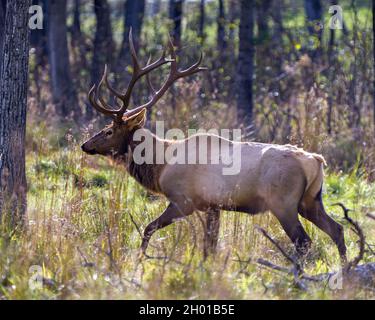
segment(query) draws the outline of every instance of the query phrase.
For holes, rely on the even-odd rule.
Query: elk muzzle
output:
[[[93,155],[97,154],[97,152],[93,146],[90,146],[90,142],[88,141],[81,145],[82,152],[83,151],[88,154]]]

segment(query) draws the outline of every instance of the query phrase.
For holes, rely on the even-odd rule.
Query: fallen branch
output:
[[[275,245],[277,249],[281,252],[283,256],[293,264],[296,270],[299,274],[303,273],[303,270],[301,266],[297,260],[293,257],[287,254],[285,250],[281,247],[281,245],[268,234],[266,230],[259,226],[255,226],[255,228],[263,234],[271,243]]]
[[[298,260],[291,256],[286,253],[286,252],[279,243],[268,234],[267,231],[259,226],[256,226],[256,229],[262,233],[271,243],[275,245],[277,249],[281,252],[283,256],[287,259],[293,264],[293,268],[290,271],[291,275],[292,273],[294,277],[294,282],[296,286],[303,290],[307,289],[304,283],[301,282],[300,279],[304,272]]]
[[[357,234],[359,238],[359,252],[357,256],[351,261],[350,261],[343,267],[343,271],[346,273],[350,272],[350,270],[356,267],[363,258],[364,257],[365,247],[365,237],[362,229],[357,222],[353,220],[349,217],[349,213],[350,209],[346,208],[342,203],[336,203],[332,205],[335,206],[340,206],[344,212],[344,217],[353,227]]]

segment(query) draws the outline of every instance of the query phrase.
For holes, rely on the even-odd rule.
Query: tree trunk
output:
[[[228,39],[233,47],[234,47],[235,38],[236,32],[235,33],[236,28],[235,27],[235,23],[236,19],[238,19],[240,15],[240,11],[238,7],[237,2],[236,0],[229,0],[228,9],[229,26]]]
[[[3,51],[1,58],[2,72],[0,75],[0,217],[2,222],[9,221],[13,227],[23,221],[22,220],[26,211],[26,197],[27,187],[25,171],[25,139],[28,78],[29,38],[28,17],[28,9],[31,3],[31,0],[13,0],[7,2],[5,25],[5,31]]]
[[[257,24],[258,30],[257,43],[260,44],[264,42],[269,38],[269,33],[268,18],[270,7],[271,9],[272,0],[257,0],[256,3],[256,12]]]
[[[313,57],[319,54],[321,49],[321,44],[323,28],[319,25],[322,21],[322,6],[320,0],[305,0],[305,9],[308,25],[308,29],[309,33],[317,38],[319,42],[318,47],[316,50],[312,50],[312,55]]]
[[[120,51],[119,60],[117,64],[121,71],[124,69],[126,64],[130,63],[129,46],[129,32],[131,27],[132,29],[133,39],[136,50],[138,49],[145,8],[145,0],[127,0],[125,4],[124,13],[124,28],[123,39]]]
[[[110,18],[110,8],[107,0],[94,0],[95,11],[96,19],[96,31],[95,35],[93,53],[93,57],[91,67],[91,82],[90,87],[94,84],[98,84],[102,76],[104,69],[104,65],[108,64],[110,69],[114,67],[112,58],[115,48],[112,36],[112,30]],[[86,110],[86,116],[89,120],[93,115],[93,108],[89,107]]]
[[[1,0],[0,3],[0,57],[4,56],[3,55],[3,45],[5,29],[5,14],[6,8],[5,6],[6,2],[5,0]],[[0,64],[0,75],[1,73],[1,62]]]
[[[74,72],[78,74],[81,69],[88,70],[88,65],[86,57],[85,38],[82,33],[81,28],[80,16],[81,16],[80,10],[81,6],[81,0],[74,0],[73,19],[73,23],[70,28],[71,38],[71,42],[72,54],[75,68]]]
[[[217,22],[217,45],[218,49],[222,54],[224,49],[225,51],[227,44],[226,45],[225,35],[225,15],[224,0],[219,0],[219,6]]]
[[[375,0],[372,0],[372,10],[373,34],[373,73],[373,114],[374,130],[375,132]]]
[[[104,65],[112,62],[112,55],[114,51],[114,47],[112,35],[112,30],[110,18],[110,8],[107,0],[95,0],[95,13],[97,22],[96,26],[96,30],[94,42],[93,57],[91,69],[91,85],[99,82],[100,80],[104,69]]]
[[[51,74],[53,99],[56,106],[57,113],[64,117],[77,115],[81,114],[71,76],[70,72],[69,55],[67,43],[67,29],[66,22],[67,14],[66,9],[67,0],[47,0],[48,8],[48,19],[49,23],[48,30],[48,37],[49,57]]]
[[[204,30],[205,22],[205,0],[201,0],[200,3],[200,7],[199,24],[199,29],[198,34],[200,38],[202,44],[204,42],[205,36]]]
[[[173,42],[176,47],[180,47],[181,43],[182,26],[183,8],[183,0],[170,0],[169,5],[169,17],[173,22],[173,28],[172,32]]]
[[[238,58],[237,81],[236,89],[237,93],[237,115],[239,123],[244,123],[247,127],[251,124],[253,113],[253,91],[252,87],[254,50],[253,37],[254,15],[254,0],[241,0],[240,26],[239,29],[239,54]]]

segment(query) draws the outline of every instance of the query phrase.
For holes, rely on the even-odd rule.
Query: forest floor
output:
[[[266,268],[255,261],[260,257],[277,265],[289,267],[289,263],[283,256],[254,226],[262,226],[292,254],[293,248],[277,221],[268,213],[254,216],[238,213],[222,212],[218,254],[204,261],[202,253],[203,215],[196,214],[155,233],[150,243],[148,254],[159,259],[139,259],[141,239],[140,232],[163,211],[167,203],[165,199],[150,195],[127,174],[124,168],[116,166],[106,159],[84,155],[73,138],[61,148],[53,147],[34,129],[27,154],[28,198],[27,231],[13,233],[3,230],[0,236],[0,298],[7,299],[340,299],[344,298],[374,299],[375,293],[361,288],[351,288],[333,290],[326,284],[312,284],[306,291],[294,285],[293,276]],[[349,173],[326,172],[324,192],[324,203],[331,217],[344,225],[349,257],[357,256],[358,249],[358,237],[344,220],[341,208],[332,205],[340,201],[353,210],[350,214],[362,227],[368,244],[375,244],[375,221],[366,217],[366,213],[375,213],[375,184],[367,183],[366,174],[356,169]],[[337,249],[331,240],[314,226],[301,218],[306,229],[313,241],[312,251],[303,266],[307,274],[318,274],[338,270],[340,265]],[[366,247],[364,262],[375,261],[370,249]]]

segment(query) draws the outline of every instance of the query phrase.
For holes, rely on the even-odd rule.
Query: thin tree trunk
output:
[[[76,92],[73,85],[70,70],[68,46],[67,45],[67,31],[66,20],[67,14],[66,9],[66,0],[50,0],[47,2],[48,6],[48,19],[49,23],[48,30],[48,37],[49,57],[51,74],[53,99],[56,106],[57,113],[65,117],[73,115],[80,115],[81,114],[77,99]]]
[[[329,38],[327,54],[328,66],[329,64],[328,73],[328,77],[329,81],[328,82],[330,86],[330,92],[327,97],[327,103],[328,107],[327,114],[327,132],[330,136],[332,133],[332,125],[333,103],[333,90],[332,86],[334,82],[334,76],[335,74],[333,68],[334,68],[333,61],[333,53],[335,41],[335,28],[334,30],[333,28],[329,30]],[[331,5],[337,5],[338,3],[337,1],[333,0],[331,0]]]
[[[254,18],[254,0],[241,0],[240,26],[239,29],[239,54],[238,58],[237,81],[236,90],[237,88],[237,114],[239,123],[243,123],[247,126],[251,125],[253,113],[253,80],[252,82],[254,67],[253,68],[254,52],[253,36]]]
[[[257,0],[256,3],[256,13],[258,32],[257,43],[259,44],[265,42],[269,37],[268,15],[271,8],[272,0]]]
[[[305,3],[305,9],[308,25],[308,30],[310,34],[315,36],[318,40],[319,42],[318,47],[317,49],[312,51],[312,55],[313,57],[318,56],[321,50],[321,42],[322,38],[323,28],[319,27],[318,24],[320,24],[322,20],[322,6],[320,0],[305,0],[304,5]]]
[[[201,0],[200,3],[200,7],[199,24],[199,30],[198,34],[201,40],[201,43],[204,43],[205,35],[204,31],[205,21],[205,0]]]
[[[173,42],[176,47],[180,47],[181,45],[182,24],[183,10],[183,0],[170,0],[169,5],[169,17],[173,22],[173,28],[172,32]]]
[[[2,222],[7,221],[13,226],[22,222],[26,209],[26,197],[27,187],[25,171],[25,143],[26,115],[28,80],[29,35],[28,20],[28,9],[31,3],[31,0],[13,0],[7,2],[6,12],[4,45],[0,63],[2,66],[2,71],[0,75],[0,217]]]
[[[240,10],[238,10],[237,1],[235,0],[229,0],[228,10],[229,22],[229,26],[230,24],[228,35],[228,39],[232,45],[235,41],[235,34],[236,36],[235,29],[235,23],[236,19],[238,19],[240,15]]]
[[[373,75],[373,114],[374,132],[375,130],[375,0],[372,0],[372,9],[373,35]]]
[[[271,16],[274,23],[272,39],[274,43],[275,42],[279,43],[280,47],[284,47],[283,38],[284,31],[282,11],[283,11],[283,1],[275,1],[272,3],[272,7],[270,11],[270,16]],[[278,75],[282,73],[282,67],[285,60],[285,58],[280,55],[276,55],[275,58],[275,73],[278,74]],[[279,86],[279,84],[276,85]]]
[[[225,15],[224,0],[219,0],[218,16],[217,21],[217,45],[218,49],[222,54],[225,49],[226,49],[227,45],[225,37]]]
[[[91,85],[98,82],[101,78],[104,69],[104,65],[112,63],[112,55],[114,51],[114,47],[112,35],[112,30],[110,18],[110,8],[107,0],[94,0],[95,8],[95,13],[97,22],[96,26],[96,30],[94,42],[93,57],[91,69]]]
[[[112,30],[110,18],[110,8],[107,0],[94,0],[96,20],[96,30],[94,42],[92,65],[91,66],[91,85],[98,84],[102,76],[104,69],[104,65],[108,64],[110,69],[114,67],[113,60],[112,60],[115,47],[112,36]],[[89,107],[86,110],[86,115],[88,119],[92,118],[93,114],[93,108]]]
[[[133,39],[136,50],[138,49],[139,45],[141,30],[143,22],[145,7],[145,0],[127,0],[125,4],[124,11],[124,28],[123,39],[117,64],[119,68],[124,69],[124,64],[130,63],[129,48],[129,33],[131,27],[132,29]]]
[[[74,58],[75,65],[77,70],[75,70],[78,74],[81,69],[88,70],[88,65],[86,57],[85,38],[82,34],[80,18],[81,14],[80,9],[81,11],[81,0],[74,0],[73,20],[73,24],[70,28],[72,53]]]
[[[5,33],[5,14],[6,8],[5,6],[6,2],[5,0],[1,0],[0,3],[0,57],[4,56],[3,55],[3,44]],[[1,73],[1,62],[0,64],[0,75]]]

